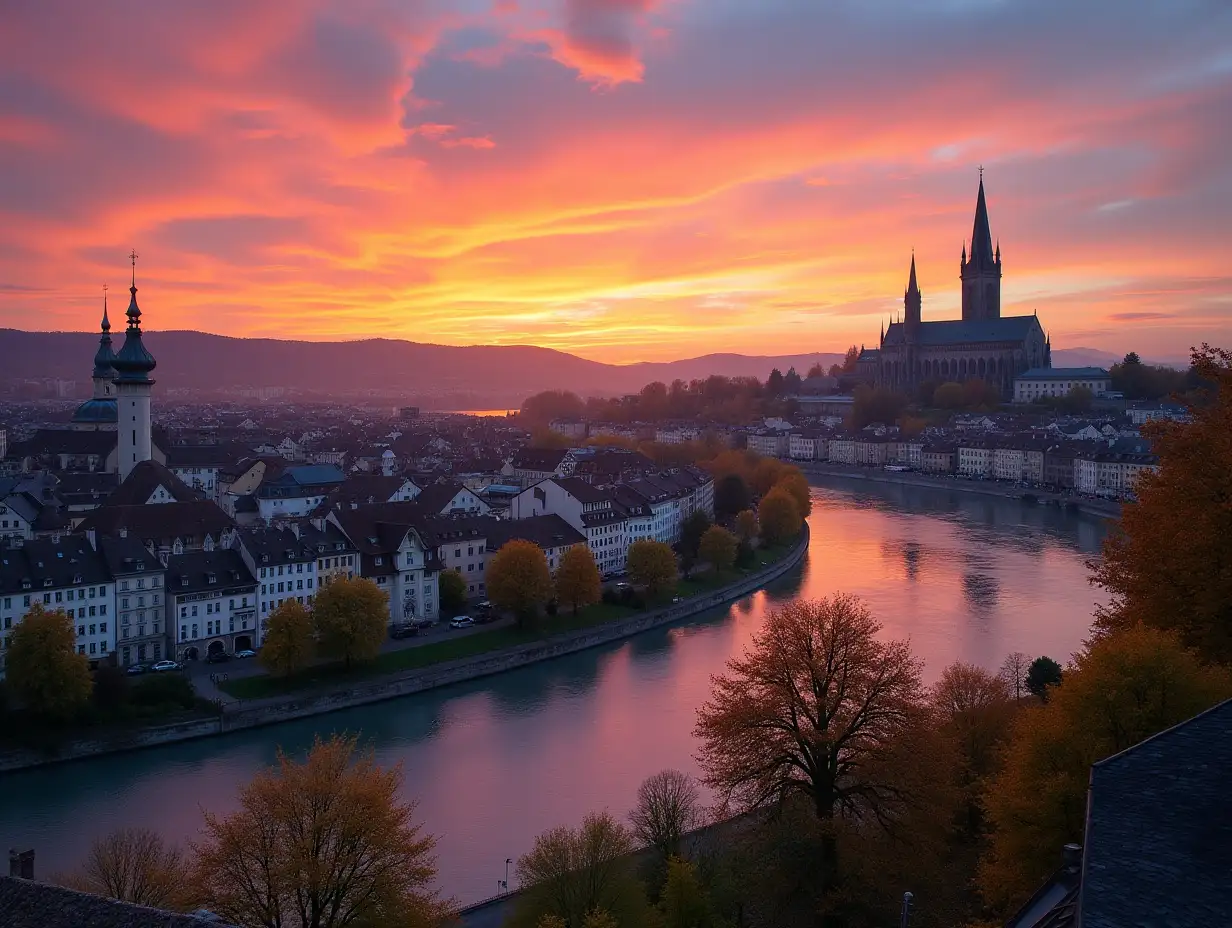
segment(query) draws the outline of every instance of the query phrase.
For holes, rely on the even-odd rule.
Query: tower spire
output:
[[[972,239],[971,260],[980,267],[993,263],[993,248],[985,194],[982,178],[983,168],[981,167]]]
[[[104,309],[101,324],[101,331],[107,334],[110,330],[110,325],[108,316],[107,297],[108,285],[104,284],[102,289],[104,293]]]

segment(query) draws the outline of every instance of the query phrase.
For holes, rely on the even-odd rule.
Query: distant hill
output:
[[[616,395],[635,392],[650,381],[696,380],[714,374],[765,378],[774,367],[784,372],[793,367],[803,376],[815,362],[826,368],[842,359],[840,354],[823,352],[781,356],[711,354],[679,361],[614,365],[587,360],[564,352],[532,346],[445,346],[384,339],[332,342],[232,338],[193,331],[146,332],[145,342],[159,362],[154,377],[167,395],[217,397],[242,389],[281,387],[320,397],[370,397],[433,408],[516,408],[525,397],[546,389],[570,389],[582,395]],[[88,395],[93,355],[97,347],[97,333],[31,332],[0,328],[0,384],[51,378],[77,381],[79,395]],[[1055,366],[1107,366],[1120,358],[1092,348],[1054,349]],[[117,350],[123,339],[122,330],[114,336]]]

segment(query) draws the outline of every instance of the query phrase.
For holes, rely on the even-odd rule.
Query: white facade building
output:
[[[1033,368],[1017,376],[1014,381],[1014,403],[1029,403],[1042,398],[1058,398],[1068,396],[1074,389],[1085,388],[1095,396],[1103,396],[1110,391],[1110,375],[1107,370],[1095,367],[1076,368]]]
[[[234,654],[239,651],[259,648],[261,644],[257,602],[257,582],[236,550],[216,548],[212,550],[170,555],[166,571],[166,597],[168,605],[168,624],[173,630],[175,660],[199,660],[218,653]]]

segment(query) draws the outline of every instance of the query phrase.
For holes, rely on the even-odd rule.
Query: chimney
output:
[[[10,877],[32,880],[34,879],[34,863],[35,853],[33,849],[22,852],[10,848],[9,859],[9,873]]]
[[[98,545],[96,531],[93,529],[88,529],[85,533],[91,548],[97,551]]]

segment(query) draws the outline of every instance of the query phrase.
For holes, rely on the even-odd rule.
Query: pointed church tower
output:
[[[918,287],[915,258],[913,250],[910,268],[908,285],[904,297],[906,335],[909,340],[915,341],[921,321],[922,305],[922,294]]]
[[[101,332],[98,349],[94,359],[94,369],[92,375],[94,399],[104,399],[113,396],[112,382],[115,376],[113,365],[115,358],[110,335],[110,325],[108,316],[106,291],[104,288],[104,310],[101,323]]]
[[[966,256],[965,249],[961,264],[960,277],[962,281],[962,320],[967,321],[979,321],[1000,318],[1000,283],[1002,272],[999,245],[994,252],[981,169],[970,255]]]
[[[137,256],[135,251],[130,255],[133,265],[133,276],[130,303],[126,313],[128,321],[124,344],[112,363],[116,373],[114,384],[117,397],[118,469],[122,482],[137,464],[152,459],[151,419],[150,396],[154,382],[148,375],[156,366],[156,361],[143,344],[140,323],[141,312],[137,304],[135,280],[135,263]]]

